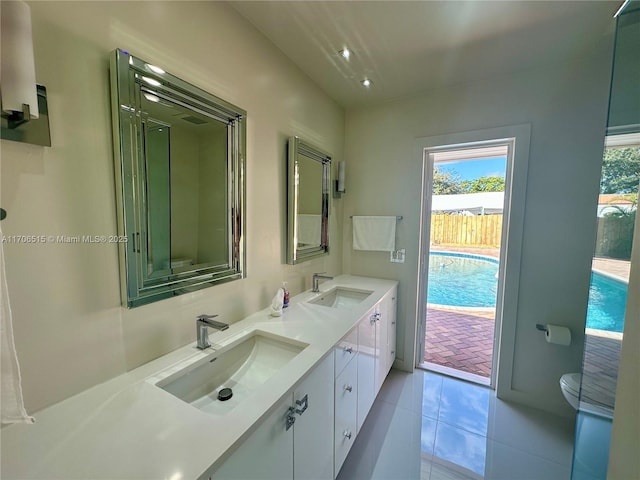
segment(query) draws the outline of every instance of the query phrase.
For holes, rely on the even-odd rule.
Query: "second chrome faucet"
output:
[[[210,347],[211,345],[208,339],[208,328],[213,328],[222,331],[228,329],[229,325],[225,323],[213,320],[218,315],[207,315],[203,314],[198,316],[196,321],[197,335],[197,348],[202,350]]]
[[[328,275],[325,275],[321,273],[314,273],[312,279],[312,292],[319,292],[319,280],[321,279],[325,280],[329,280],[333,279],[333,277]]]

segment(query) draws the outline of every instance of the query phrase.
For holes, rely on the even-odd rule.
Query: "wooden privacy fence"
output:
[[[502,222],[503,214],[489,215],[466,216],[460,215],[432,215],[431,220],[431,226],[430,239],[432,244],[441,245],[475,246],[496,247],[500,246]]]

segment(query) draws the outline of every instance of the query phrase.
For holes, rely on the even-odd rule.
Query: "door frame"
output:
[[[472,148],[500,144],[508,144],[511,158],[507,163],[505,178],[505,203],[503,218],[499,273],[499,281],[496,306],[496,323],[492,369],[491,387],[496,389],[498,397],[508,396],[512,389],[512,376],[515,342],[516,326],[525,207],[530,135],[531,125],[523,124],[488,129],[426,137],[416,139],[416,156],[422,162],[423,170],[419,251],[416,333],[416,353],[413,365],[418,365],[423,354],[425,331],[426,305],[422,292],[426,292],[427,284],[430,247],[430,228],[433,161],[428,153],[440,150]]]

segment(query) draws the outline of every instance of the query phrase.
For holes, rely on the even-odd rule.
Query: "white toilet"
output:
[[[563,375],[562,375],[559,382],[563,396],[567,401],[575,410],[579,410],[579,399],[581,380],[582,374],[578,373],[568,373]]]

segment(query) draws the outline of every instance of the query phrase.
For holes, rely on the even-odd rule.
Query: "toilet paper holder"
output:
[[[542,324],[536,324],[536,329],[542,331],[546,333],[548,330],[546,326]]]

